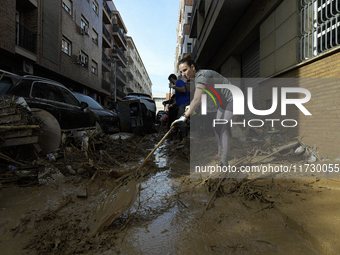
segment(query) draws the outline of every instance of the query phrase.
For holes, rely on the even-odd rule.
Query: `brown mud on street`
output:
[[[118,134],[110,137],[95,137],[96,142],[90,143],[88,152],[82,151],[75,146],[73,150],[66,150],[54,163],[40,158],[34,165],[39,171],[39,185],[26,185],[4,184],[0,194],[0,249],[2,254],[337,254],[340,248],[336,241],[340,238],[339,209],[340,181],[336,179],[307,178],[223,179],[218,187],[219,179],[190,178],[189,165],[190,152],[189,139],[183,144],[176,143],[167,139],[156,151],[145,167],[138,171],[130,172],[138,167],[166,132],[161,131],[157,134],[148,135],[144,138],[130,134]],[[109,205],[116,205],[108,210],[113,212],[108,215],[113,222],[100,228],[97,224]],[[235,156],[241,151],[234,149]]]

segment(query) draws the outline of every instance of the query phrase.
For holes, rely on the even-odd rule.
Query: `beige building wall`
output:
[[[152,95],[154,102],[155,100],[156,106],[156,115],[159,110],[165,110],[165,106],[162,103],[167,100],[166,97],[168,95],[164,94],[154,94]]]
[[[136,46],[131,36],[127,36],[127,43],[128,47],[127,49],[128,65],[127,69],[128,79],[128,83],[132,91],[135,92],[143,93],[147,94],[151,96],[152,94],[152,84],[146,69],[142,60],[139,54]]]

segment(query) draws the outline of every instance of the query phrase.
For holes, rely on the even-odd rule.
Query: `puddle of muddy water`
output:
[[[121,218],[132,216],[132,219],[126,227],[107,244],[105,238],[115,233],[108,228],[96,239],[104,238],[99,245],[92,250],[86,246],[82,254],[255,254],[315,254],[304,241],[284,225],[281,217],[272,209],[255,213],[260,206],[256,201],[248,202],[252,209],[246,208],[237,195],[217,198],[209,210],[201,217],[203,211],[210,199],[211,193],[207,193],[205,185],[199,185],[199,180],[189,178],[189,161],[169,158],[167,147],[170,145],[166,142],[156,150],[154,157],[155,171],[151,174],[141,179],[139,196],[134,204]],[[75,198],[75,203],[64,206],[59,215],[61,224],[67,225],[68,221],[75,224],[70,227],[81,225],[80,230],[86,229],[88,222],[99,203],[100,199],[112,189],[109,183],[99,182],[99,178],[88,186],[89,197],[84,200],[76,198],[77,191],[80,185],[63,183],[56,187],[16,189],[5,191],[10,199],[2,199],[1,203],[0,232],[1,237],[0,249],[8,254],[25,254],[19,252],[27,243],[33,232],[35,218],[47,210],[56,209],[64,202],[66,196],[71,195]],[[38,229],[39,236],[47,245],[56,239],[54,229],[45,232],[50,234],[52,241],[43,239],[44,232]],[[70,235],[70,239],[87,237],[84,230],[84,234]],[[58,230],[55,223],[47,221],[45,228],[53,227]],[[17,226],[22,227],[16,232],[18,238],[13,238],[14,234],[12,230]],[[31,245],[33,253],[42,247]],[[58,238],[66,235],[60,232]],[[72,244],[77,245],[78,240]],[[66,244],[70,245],[67,239]]]

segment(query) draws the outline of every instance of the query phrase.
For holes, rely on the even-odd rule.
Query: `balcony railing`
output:
[[[120,37],[126,46],[126,43],[127,45],[126,39],[123,32],[121,30],[119,26],[120,25],[114,24],[112,27],[113,32],[114,32],[118,33]]]
[[[121,98],[123,98],[127,95],[119,89],[117,89],[117,96]]]
[[[126,69],[126,73],[131,77],[135,76],[134,75],[134,72],[131,67],[127,67]]]
[[[37,37],[36,33],[33,32],[28,29],[22,25],[20,23],[16,22],[16,45],[17,45],[35,54],[36,52],[36,45]]]
[[[111,36],[109,32],[103,24],[103,33],[106,38],[107,38],[111,45],[112,41]]]
[[[127,56],[130,62],[133,63],[134,62],[134,58],[135,56],[133,51],[131,50],[130,49],[127,53]]]
[[[117,77],[118,77],[123,81],[126,83],[126,75],[118,68],[116,69],[117,73]]]
[[[102,88],[107,91],[110,92],[110,83],[105,80],[102,79]]]
[[[109,67],[111,67],[111,58],[104,52],[102,52],[102,61]]]
[[[110,18],[111,20],[112,18],[112,14],[110,9],[106,1],[107,0],[103,0],[103,6]]]
[[[123,61],[126,66],[127,62],[127,59],[124,54],[122,50],[119,48],[114,48],[113,50],[112,48],[112,53],[114,53],[118,54],[118,55],[122,61],[122,63]]]

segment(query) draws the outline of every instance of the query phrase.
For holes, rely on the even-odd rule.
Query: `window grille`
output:
[[[299,59],[301,61],[307,60],[319,55],[332,48],[340,45],[340,0],[300,0],[300,22]]]

